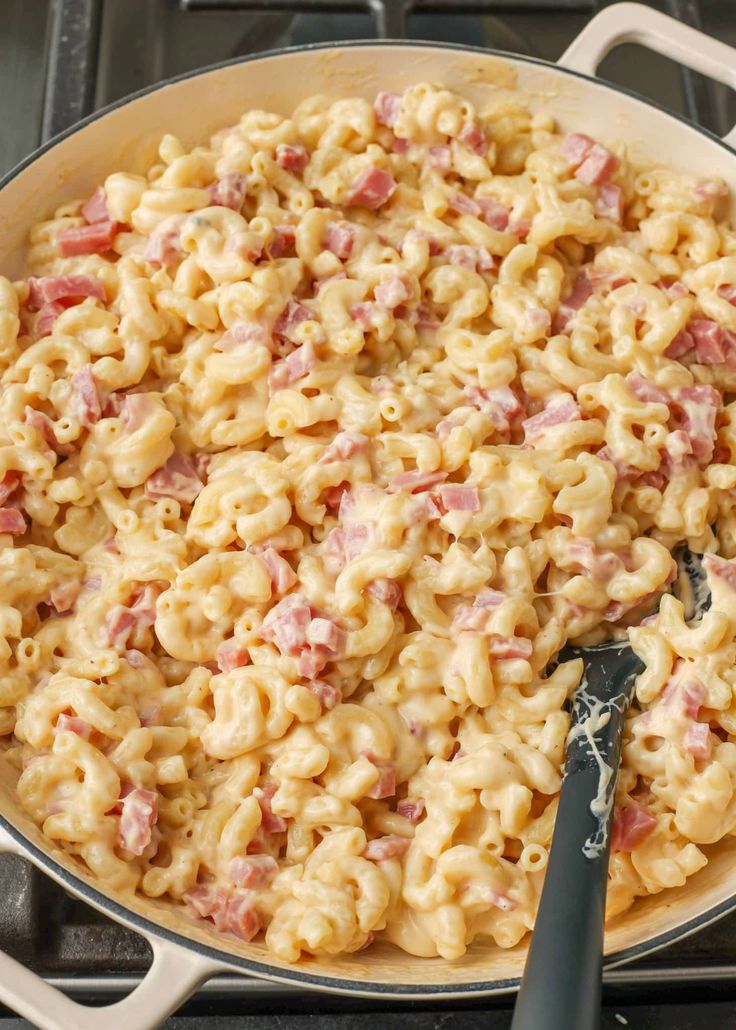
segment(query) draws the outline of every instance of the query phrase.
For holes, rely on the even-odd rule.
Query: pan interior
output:
[[[716,139],[622,92],[540,62],[460,48],[389,43],[315,48],[241,61],[178,80],[114,108],[61,139],[7,181],[0,194],[0,266],[11,275],[20,275],[28,227],[66,199],[87,195],[111,170],[142,170],[151,161],[162,132],[171,130],[188,145],[235,121],[247,107],[287,113],[301,100],[314,93],[372,96],[380,89],[399,90],[418,80],[439,82],[470,97],[476,103],[510,96],[517,87],[525,92],[533,110],[554,112],[562,128],[625,138],[635,155],[699,174],[722,175],[736,196],[736,156]],[[15,771],[0,758],[0,815],[31,844],[37,863],[115,918],[155,931],[158,926],[184,944],[194,943],[235,968],[332,989],[392,991],[409,995],[474,990],[486,992],[509,989],[522,970],[525,947],[507,950],[476,945],[458,962],[413,958],[385,944],[346,958],[305,961],[294,968],[278,961],[261,944],[241,944],[215,934],[167,902],[100,890],[100,884],[42,834],[20,810],[14,797]],[[710,863],[682,887],[643,899],[609,926],[605,948],[612,961],[623,961],[693,930],[736,902],[736,837],[707,848]]]

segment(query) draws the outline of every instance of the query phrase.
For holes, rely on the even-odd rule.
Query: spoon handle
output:
[[[565,772],[543,891],[510,1030],[595,1030],[600,1023],[603,934],[608,862],[610,846],[610,814],[601,824],[591,811],[591,802],[599,796],[601,768],[587,735],[580,730],[569,738]],[[624,714],[629,702],[631,679],[643,667],[632,651],[597,654],[586,662],[586,676],[575,697],[573,725],[582,725],[589,715],[588,729],[604,762],[614,771],[604,798],[612,797],[620,757]],[[596,728],[600,714],[610,713],[607,723]]]

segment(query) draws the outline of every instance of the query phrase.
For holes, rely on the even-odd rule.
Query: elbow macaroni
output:
[[[549,667],[566,642],[628,632],[645,665],[627,721],[617,819],[643,818],[644,833],[614,832],[608,908],[616,915],[645,894],[681,884],[707,861],[707,846],[736,830],[736,567],[732,409],[721,397],[736,384],[736,233],[714,217],[721,183],[630,165],[620,146],[597,171],[588,137],[559,138],[552,123],[510,100],[481,112],[449,90],[419,83],[399,98],[381,93],[374,104],[315,96],[286,118],[256,110],[190,153],[168,135],[146,177],[114,172],[101,189],[102,212],[70,203],[32,230],[27,281],[0,280],[0,724],[22,804],[49,837],[114,885],[182,900],[222,931],[248,939],[263,929],[268,947],[283,960],[356,951],[379,936],[416,955],[458,959],[474,938],[513,948],[532,927],[550,845],[579,661]],[[695,626],[669,590],[673,547],[684,542],[695,550],[723,553],[707,569],[714,605]],[[103,247],[66,241],[112,233]]]

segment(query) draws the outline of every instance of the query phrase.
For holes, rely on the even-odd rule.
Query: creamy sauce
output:
[[[629,696],[625,691],[606,702],[588,693],[588,683],[584,676],[575,696],[575,711],[579,714],[568,734],[566,744],[568,749],[573,742],[584,736],[589,747],[586,757],[592,758],[599,769],[597,793],[588,807],[597,824],[595,832],[588,837],[581,850],[587,859],[596,859],[603,853],[608,842],[609,822],[615,794],[615,769],[608,763],[595,736],[608,725],[613,711],[624,712],[628,706]]]

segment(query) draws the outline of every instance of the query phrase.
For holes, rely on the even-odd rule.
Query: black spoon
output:
[[[561,660],[584,659],[584,674],[573,701],[572,727],[568,737],[565,770],[544,886],[510,1030],[595,1030],[600,1024],[601,985],[605,907],[612,807],[621,752],[623,724],[636,677],[645,667],[627,642],[613,642],[584,648],[565,647]],[[709,600],[695,603],[708,594],[703,589],[705,578],[699,557],[684,549],[676,556],[681,575],[691,585],[692,597],[681,596],[689,619],[709,606]]]

